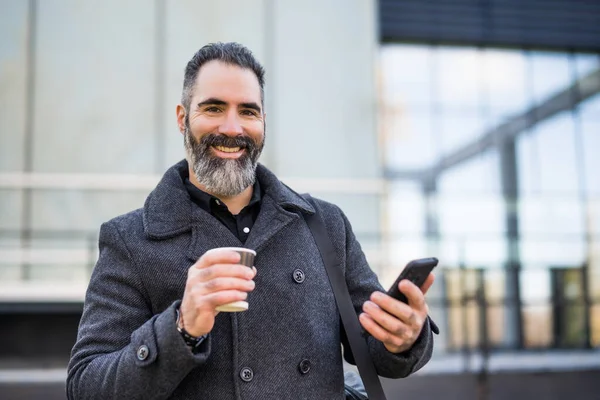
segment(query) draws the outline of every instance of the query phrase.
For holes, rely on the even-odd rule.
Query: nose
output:
[[[222,123],[220,124],[219,129],[219,133],[224,134],[230,136],[237,136],[243,134],[243,130],[240,122],[238,114],[236,110],[229,110],[226,114],[224,119]]]

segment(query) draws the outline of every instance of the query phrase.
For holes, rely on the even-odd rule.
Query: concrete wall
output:
[[[262,161],[281,176],[296,178],[372,178],[380,175],[377,145],[374,64],[377,49],[375,1],[355,0],[284,2],[269,0],[225,0],[216,2],[191,0],[156,0],[98,1],[54,0],[35,1],[33,10],[24,2],[0,1],[0,172],[28,171],[41,173],[158,174],[183,157],[182,138],[175,124],[175,106],[179,100],[185,64],[196,50],[206,43],[216,41],[238,41],[248,46],[267,69],[267,144]],[[30,229],[97,229],[100,222],[141,205],[147,192],[108,193],[104,192],[32,190]],[[332,200],[340,201],[359,230],[378,231],[378,196],[331,196]],[[21,207],[23,193],[18,190],[0,190],[0,229],[19,229],[22,222]]]

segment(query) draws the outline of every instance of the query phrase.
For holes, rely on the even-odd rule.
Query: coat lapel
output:
[[[188,249],[187,256],[192,262],[196,262],[205,252],[213,248],[222,247],[244,247],[239,240],[230,230],[213,216],[198,207],[195,207],[192,219],[192,237]]]
[[[191,232],[191,238],[186,255],[193,263],[209,249],[219,247],[239,247],[243,246],[237,237],[222,223],[205,211],[193,204],[183,182],[183,177],[187,174],[188,166],[186,159],[167,170],[157,186],[146,199],[143,212],[143,225],[147,237],[154,240],[164,240]],[[257,251],[264,247],[276,234],[293,222],[301,218],[300,213],[315,213],[314,207],[301,196],[280,182],[276,176],[265,167],[259,164],[256,171],[256,175],[264,192],[260,212],[244,247],[250,248]]]
[[[262,202],[261,209],[253,228],[246,241],[246,247],[253,249],[258,252],[267,244],[270,239],[284,228],[294,221],[300,218],[298,214],[286,210],[282,208],[269,196],[264,196]]]

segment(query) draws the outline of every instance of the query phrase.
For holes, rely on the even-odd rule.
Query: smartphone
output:
[[[407,279],[413,283],[418,287],[422,286],[431,272],[438,264],[438,259],[434,257],[426,258],[410,261],[398,277],[387,293],[390,296],[405,303],[409,303],[406,297],[398,288],[398,285],[401,280]]]

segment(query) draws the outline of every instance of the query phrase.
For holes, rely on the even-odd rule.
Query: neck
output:
[[[199,189],[216,197],[226,205],[228,209],[233,215],[237,215],[241,210],[249,204],[252,197],[253,191],[253,187],[252,185],[243,190],[240,194],[230,197],[226,197],[215,194],[208,190],[204,185],[200,184],[195,175],[191,167],[189,171],[190,182]]]

